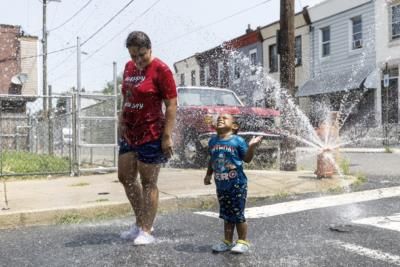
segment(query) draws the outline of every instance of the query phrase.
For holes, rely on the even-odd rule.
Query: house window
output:
[[[251,75],[255,75],[255,74],[257,70],[257,50],[255,49],[251,49],[249,53],[250,61],[251,67],[250,65],[251,71]]]
[[[393,40],[400,39],[400,4],[398,4],[390,7],[390,9],[391,17],[390,15],[391,21],[391,40]]]
[[[272,74],[272,72],[277,72],[278,70],[278,59],[277,48],[276,44],[269,46],[269,70]]]
[[[326,57],[330,55],[330,43],[331,39],[330,32],[330,26],[321,29],[321,55],[322,57]]]
[[[183,86],[185,85],[185,74],[183,73],[181,74],[180,75],[180,85]]]
[[[194,86],[196,85],[196,72],[197,71],[193,70],[191,72],[191,85]]]
[[[301,36],[297,36],[295,39],[295,65],[298,66],[302,65],[302,40]]]
[[[207,85],[209,84],[210,72],[209,66],[207,64],[204,68],[204,84]]]
[[[351,19],[352,29],[352,50],[362,48],[363,45],[362,41],[362,20],[361,16],[358,16]]]
[[[223,66],[223,62],[218,62],[217,69],[218,67],[218,82],[219,86],[221,86],[222,88],[223,82],[224,71]]]

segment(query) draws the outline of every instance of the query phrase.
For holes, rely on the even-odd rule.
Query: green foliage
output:
[[[350,161],[348,159],[344,158],[343,157],[340,161],[339,165],[341,170],[344,175],[349,175],[350,173]]]
[[[114,94],[114,82],[109,80],[103,89],[102,93],[106,95],[110,95]],[[122,109],[121,108],[121,92],[119,92],[120,88],[122,84],[122,76],[118,75],[117,78],[117,85],[118,87],[117,92],[118,98],[117,105],[118,110]]]
[[[384,150],[385,148],[385,153],[392,153],[392,151],[390,147],[385,147]]]
[[[79,183],[69,185],[72,187],[79,187],[91,185],[89,183],[85,182],[81,182]]]
[[[56,223],[60,225],[69,224],[76,224],[82,222],[83,219],[77,214],[67,214],[69,215],[65,215],[58,218]]]
[[[19,174],[40,173],[69,172],[70,165],[68,159],[47,155],[38,155],[33,153],[25,152],[11,152],[7,151],[2,153],[1,159],[2,163],[2,172],[6,174]]]
[[[331,188],[330,187],[327,191],[328,193],[335,194],[340,194],[345,192],[343,191],[345,191],[343,187],[339,186]]]
[[[279,192],[271,197],[275,200],[283,200],[289,197],[289,193],[285,192]]]
[[[359,172],[359,173],[356,174],[356,179],[352,185],[358,187],[356,186],[360,186],[366,182],[367,182],[368,179],[367,179],[365,174]]]

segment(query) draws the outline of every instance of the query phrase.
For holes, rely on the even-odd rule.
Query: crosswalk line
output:
[[[352,223],[359,224],[374,226],[375,227],[387,229],[400,232],[400,213],[398,213],[388,216],[383,216],[371,217],[354,220],[353,219]]]
[[[326,242],[329,243],[346,250],[347,251],[355,253],[362,256],[368,257],[375,260],[379,260],[390,264],[394,264],[400,266],[400,256],[384,252],[380,250],[376,250],[349,243],[340,241],[338,240],[330,240]]]
[[[394,187],[370,190],[323,197],[292,201],[257,207],[247,208],[245,211],[246,218],[263,218],[297,212],[314,209],[330,207],[375,200],[400,196],[400,186]],[[218,213],[206,211],[195,212],[195,214],[218,218]]]

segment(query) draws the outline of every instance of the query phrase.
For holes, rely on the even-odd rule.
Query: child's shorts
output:
[[[143,145],[133,146],[128,144],[125,140],[121,139],[119,143],[119,155],[130,152],[134,152],[137,154],[138,160],[144,163],[151,164],[158,164],[165,163],[169,160],[168,159],[164,154],[161,147],[161,139],[142,144]]]
[[[247,194],[247,183],[243,184],[236,184],[232,186],[229,190],[217,190],[217,196],[219,201],[220,211],[220,215],[219,217],[226,221],[230,223],[240,223],[247,222],[244,215],[244,211],[246,202]]]

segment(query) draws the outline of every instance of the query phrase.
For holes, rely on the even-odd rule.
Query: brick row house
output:
[[[25,134],[27,129],[22,129],[29,123],[26,115],[26,106],[28,101],[34,101],[38,91],[38,84],[37,61],[38,37],[25,35],[20,26],[8,25],[0,24],[0,87],[1,103],[0,107],[1,111],[1,140],[2,148],[15,148],[19,145],[16,136]]]

